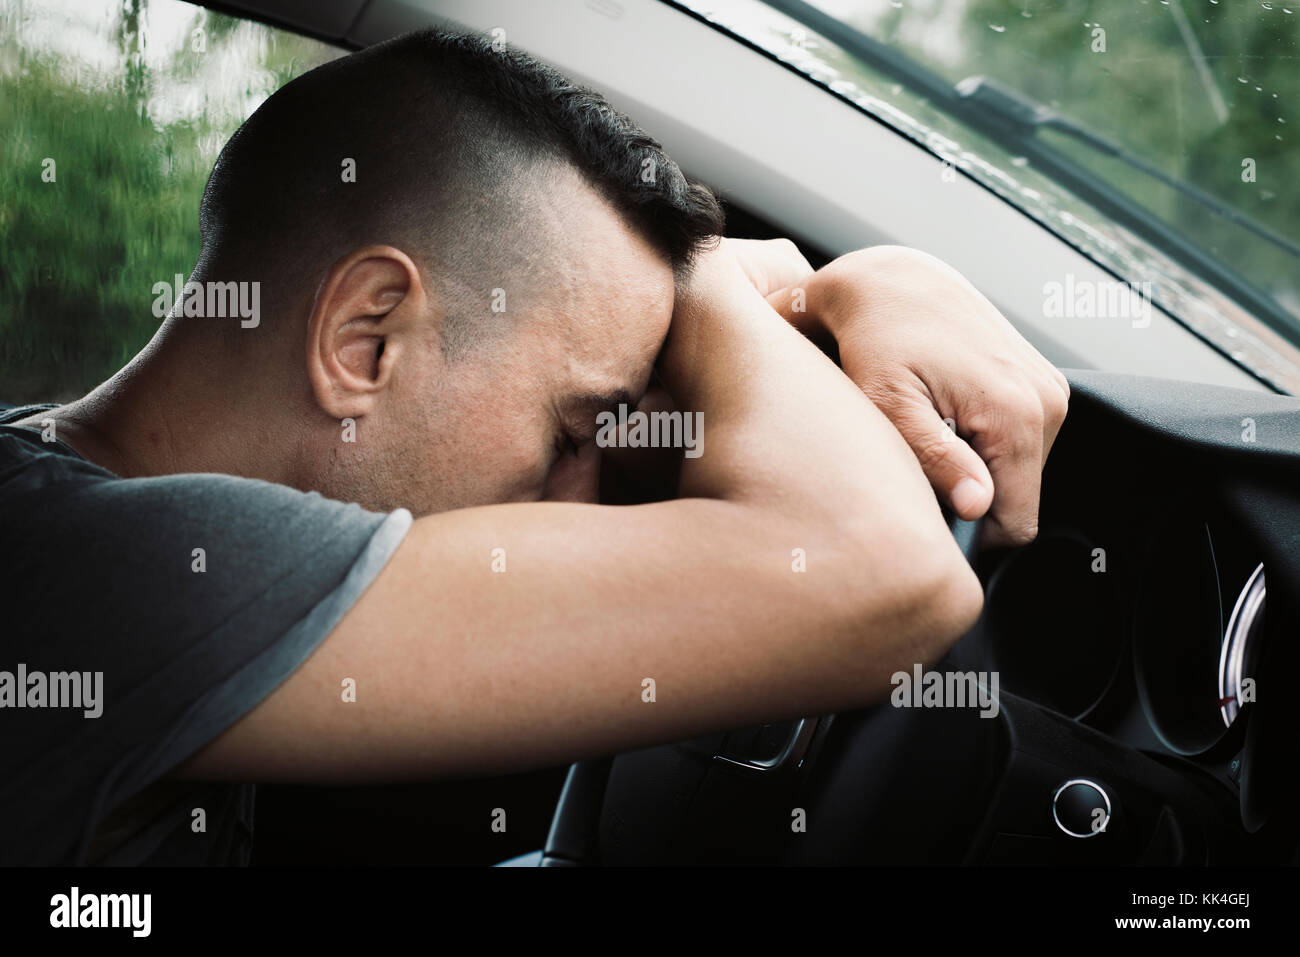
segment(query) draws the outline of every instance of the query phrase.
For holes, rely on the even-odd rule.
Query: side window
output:
[[[108,377],[141,348],[158,326],[155,285],[189,274],[198,251],[198,205],[208,173],[222,145],[248,114],[281,85],[303,72],[346,53],[339,48],[175,0],[49,0],[40,4],[8,0],[0,5],[0,402],[67,401]]]

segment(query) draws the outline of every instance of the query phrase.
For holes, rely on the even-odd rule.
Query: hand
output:
[[[784,289],[795,286],[812,276],[815,272],[795,243],[788,239],[759,240],[724,238],[719,249],[737,261],[753,286],[765,297]]]
[[[1069,384],[963,276],[934,257],[909,249],[885,246],[867,249],[841,257],[814,274],[766,296],[769,302],[796,327],[808,333],[815,322],[835,337],[844,371],[892,422],[914,451],[933,487],[961,518],[970,520],[988,513],[987,534],[990,544],[1026,544],[1037,535],[1041,472],[1068,408]],[[802,298],[805,312],[796,308]]]

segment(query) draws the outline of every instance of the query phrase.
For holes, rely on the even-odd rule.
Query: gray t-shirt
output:
[[[40,430],[10,424],[51,406],[31,406],[0,412],[0,816],[0,864],[174,864],[247,863],[251,849],[253,785],[162,781],[164,775],[252,709],[300,665],[371,583],[404,536],[413,519],[404,508],[385,515],[267,482],[208,473],[124,479],[83,459],[67,445],[44,441]]]

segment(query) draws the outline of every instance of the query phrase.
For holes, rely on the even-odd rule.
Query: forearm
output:
[[[820,352],[787,326],[736,271],[724,282],[680,305],[660,364],[665,382],[681,409],[702,411],[706,437],[705,454],[683,464],[681,492],[685,496],[700,496],[775,506],[806,517],[809,524],[861,531],[866,539],[895,519],[905,522],[912,533],[944,535],[939,509],[919,467],[898,434],[853,384]]]
[[[964,519],[986,516],[984,543],[1022,546],[1036,536],[1041,475],[1047,456],[1068,411],[1069,383],[968,280],[947,264],[920,251],[896,246],[878,246],[846,254],[809,276],[768,296],[771,303],[789,323],[815,338],[833,341],[843,372],[877,405],[908,443],[938,494]]]
[[[863,650],[887,654],[893,638],[911,648],[935,648],[963,632],[981,602],[978,585],[948,532],[931,489],[910,449],[880,412],[820,351],[780,319],[738,272],[680,304],[662,361],[664,380],[683,408],[702,410],[706,434],[705,455],[683,462],[681,495],[714,498],[747,506],[754,516],[755,547],[776,548],[771,530],[825,547],[842,565],[823,562],[815,588],[825,586],[833,604],[851,596],[850,620],[871,629],[892,612],[891,603],[921,594],[944,621],[916,617],[898,626],[892,636],[870,633]],[[811,546],[789,540],[783,552]]]

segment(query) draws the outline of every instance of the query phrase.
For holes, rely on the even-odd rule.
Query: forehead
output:
[[[565,228],[559,232],[559,247],[550,258],[555,271],[548,277],[542,309],[547,313],[545,324],[563,350],[563,359],[551,365],[566,381],[564,387],[595,393],[614,393],[623,388],[638,397],[644,390],[655,358],[668,331],[674,300],[674,276],[668,260],[593,189],[579,180],[570,184],[562,216]]]

